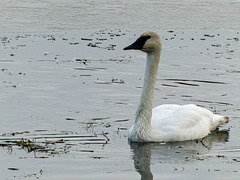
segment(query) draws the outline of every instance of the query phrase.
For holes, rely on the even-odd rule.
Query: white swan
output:
[[[141,35],[134,43],[129,46],[125,47],[124,50],[128,50],[132,49],[136,50],[140,50],[147,53],[147,59],[144,82],[141,98],[136,113],[135,121],[134,125],[130,128],[128,137],[130,141],[139,142],[152,142],[175,141],[182,141],[199,139],[203,138],[208,135],[219,126],[223,124],[228,122],[228,117],[224,117],[219,115],[214,114],[208,110],[204,108],[191,104],[187,105],[179,105],[171,104],[161,105],[152,109],[153,105],[154,91],[155,86],[158,67],[162,47],[160,37],[154,32],[146,32]]]

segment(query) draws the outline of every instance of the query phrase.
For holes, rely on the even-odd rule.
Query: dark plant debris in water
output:
[[[5,133],[0,136],[13,136],[21,134],[26,134],[31,132],[29,131],[23,131],[19,132],[15,131],[17,132]]]
[[[87,144],[91,145],[96,144],[102,145],[107,144],[110,139],[107,132],[102,131],[99,135],[84,135],[72,134],[72,132],[49,133],[45,134],[46,130],[37,130],[33,132],[26,131],[9,133],[5,133],[0,136],[0,146],[7,150],[8,154],[10,154],[16,149],[21,149],[28,153],[33,153],[35,158],[48,158],[49,156],[53,156],[57,154],[63,154],[70,153],[72,148],[77,146],[77,144],[83,144],[81,145]],[[87,150],[82,149],[78,152],[92,152],[92,150]],[[34,132],[43,132],[43,134],[36,135]],[[31,137],[18,137],[23,135],[26,134]],[[39,155],[43,153],[44,155]],[[105,119],[107,118],[102,118]]]
[[[185,79],[164,79],[162,80],[172,81],[176,81],[191,82],[205,83],[214,84],[228,84],[224,82],[214,81],[200,80],[192,79],[194,80],[187,79],[189,80]]]
[[[24,178],[35,177],[37,179],[38,179],[42,176],[44,172],[43,169],[40,169],[39,172],[37,172],[30,174],[25,175]]]
[[[109,50],[115,50],[115,49],[117,45],[109,42],[115,38],[118,38],[127,34],[123,31],[119,29],[103,29],[90,35],[90,37],[82,37],[81,39],[82,41],[86,41],[88,42],[87,46],[89,47],[98,48]]]
[[[8,168],[8,170],[15,170],[13,171],[18,170],[20,169],[17,168]]]
[[[121,79],[113,78],[109,81],[100,81],[98,80],[99,81],[94,83],[96,84],[125,84],[125,81]]]
[[[47,148],[41,145],[39,145],[35,142],[28,139],[25,139],[23,138],[19,140],[4,140],[4,141],[0,143],[0,146],[4,147],[8,147],[9,149],[9,154],[13,153],[12,152],[12,148],[13,146],[17,146],[21,148],[22,149],[26,150],[26,152],[31,153],[29,152],[36,151],[45,151],[46,149]]]
[[[78,119],[72,118],[66,118],[67,121],[73,121]]]

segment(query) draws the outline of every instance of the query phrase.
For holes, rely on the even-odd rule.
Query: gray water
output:
[[[94,1],[89,2],[69,1],[6,1],[0,3],[0,8],[3,13],[0,18],[1,22],[0,65],[0,112],[1,116],[0,137],[0,169],[1,179],[141,179],[203,179],[238,179],[240,174],[239,169],[240,156],[239,131],[239,68],[240,47],[239,38],[239,1],[162,1],[140,1],[122,2]],[[163,46],[154,101],[155,105],[170,103],[182,104],[193,103],[211,110],[216,113],[229,116],[230,122],[201,142],[197,141],[174,143],[162,143],[128,144],[127,139],[128,128],[132,125],[143,82],[142,80],[145,67],[145,53],[134,51],[125,52],[121,49],[131,43],[146,29],[153,29],[161,35]]]
[[[23,0],[19,1],[13,0],[5,0],[0,2],[0,10],[1,14],[0,19],[0,32],[44,32],[76,30],[95,28],[118,28],[151,29],[166,29],[173,28],[190,29],[209,28],[214,29],[218,28],[237,29],[240,27],[239,23],[240,11],[240,1],[238,0],[181,0],[170,0],[172,1],[158,0],[145,1],[143,0],[134,0],[130,1],[126,0],[119,1],[115,0],[111,1],[105,0],[95,0],[91,1],[85,0],[46,0],[42,1],[36,0]]]

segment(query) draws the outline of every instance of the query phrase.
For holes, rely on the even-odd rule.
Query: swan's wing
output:
[[[189,105],[182,105],[184,106],[176,105],[162,105],[157,107],[153,109],[152,115],[152,119],[151,124],[153,133],[158,139],[160,138],[167,141],[176,140],[189,140],[201,138],[206,136],[210,133],[215,115],[213,113],[206,109],[191,104]]]
[[[166,125],[175,126],[181,128],[187,128],[195,126],[195,125],[204,120],[211,122],[213,118],[213,113],[210,111],[206,109],[192,104],[187,104],[189,105],[162,105],[157,107],[153,109],[152,118],[152,123],[157,123],[154,125],[158,125],[159,123],[163,123]]]

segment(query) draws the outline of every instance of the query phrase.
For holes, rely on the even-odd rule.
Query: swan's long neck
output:
[[[140,123],[142,127],[145,127],[149,129],[151,127],[151,123],[152,111],[153,106],[154,92],[156,81],[158,66],[160,58],[160,50],[159,52],[149,53],[147,53],[147,60],[145,73],[144,82],[142,93],[140,101],[138,108],[136,112],[136,116],[135,123],[136,124]]]

